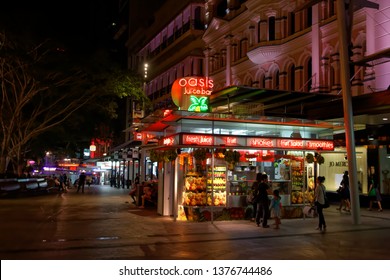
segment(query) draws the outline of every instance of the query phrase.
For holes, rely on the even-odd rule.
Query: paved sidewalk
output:
[[[132,204],[128,189],[118,189],[107,186],[93,186],[78,194],[73,188],[66,193],[29,197],[4,199],[0,200],[0,258],[5,259],[80,259],[84,260],[105,259],[235,259],[243,260],[264,259],[306,259],[390,259],[390,245],[388,241],[390,229],[390,210],[386,209],[382,212],[372,211],[362,207],[360,213],[361,224],[354,225],[350,213],[336,211],[336,204],[324,211],[328,231],[323,233],[316,230],[318,218],[283,219],[279,229],[256,227],[255,223],[248,220],[201,222],[173,221],[173,217],[161,217],[154,208],[141,209]]]

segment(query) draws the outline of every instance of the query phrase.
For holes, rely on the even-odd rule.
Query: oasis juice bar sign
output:
[[[196,112],[209,112],[209,98],[212,92],[214,84],[213,80],[206,77],[185,77],[178,79],[173,83],[171,93],[172,99],[175,105],[179,107],[179,110],[184,110]]]

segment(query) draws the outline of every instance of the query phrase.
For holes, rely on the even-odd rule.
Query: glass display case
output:
[[[182,199],[182,206],[202,206],[207,205],[206,181],[207,178],[198,173],[194,172],[190,172],[186,174],[184,181],[184,187]]]
[[[227,175],[226,173],[227,169],[226,164],[225,166],[214,166],[214,168],[208,165],[207,174],[207,204],[215,206],[226,206],[226,195]]]
[[[233,181],[233,180],[228,182],[229,186],[227,192],[228,190],[228,197],[227,206],[230,207],[243,207],[247,206],[247,202],[246,198],[247,198],[248,185],[248,181]]]

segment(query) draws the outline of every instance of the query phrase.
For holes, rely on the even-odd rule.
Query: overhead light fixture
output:
[[[389,119],[386,117],[385,117],[381,120],[386,121]]]

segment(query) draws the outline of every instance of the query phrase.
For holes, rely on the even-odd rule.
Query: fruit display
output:
[[[291,166],[291,175],[292,190],[302,190],[304,183],[304,179],[303,164],[303,160],[293,160]]]
[[[206,178],[204,177],[193,176],[189,175],[191,176],[186,176],[185,181],[185,190],[188,191],[197,192],[201,192],[206,190]]]
[[[226,191],[217,191],[219,192],[214,192],[213,199],[214,197],[214,203],[212,203],[212,199],[211,196],[208,196],[207,200],[207,204],[209,205],[220,206],[225,206],[226,204]]]
[[[291,203],[294,204],[303,204],[304,202],[307,203],[313,203],[314,201],[314,192],[312,191],[304,191],[306,192],[300,191],[293,191],[291,194]]]
[[[207,203],[206,192],[184,192],[183,195],[183,203],[181,203],[185,206],[202,206],[207,205]]]
[[[226,166],[215,166],[213,170],[210,166],[208,169],[207,176],[207,205],[212,206],[210,205],[217,206],[226,206]]]
[[[182,206],[226,206],[226,180],[219,177],[215,179],[218,185],[212,185],[210,179],[206,179],[206,177],[195,175],[197,174],[187,174],[184,182],[185,186],[182,196]],[[220,174],[222,178],[225,174]],[[206,181],[210,183],[206,185]],[[220,180],[224,180],[223,182]]]

